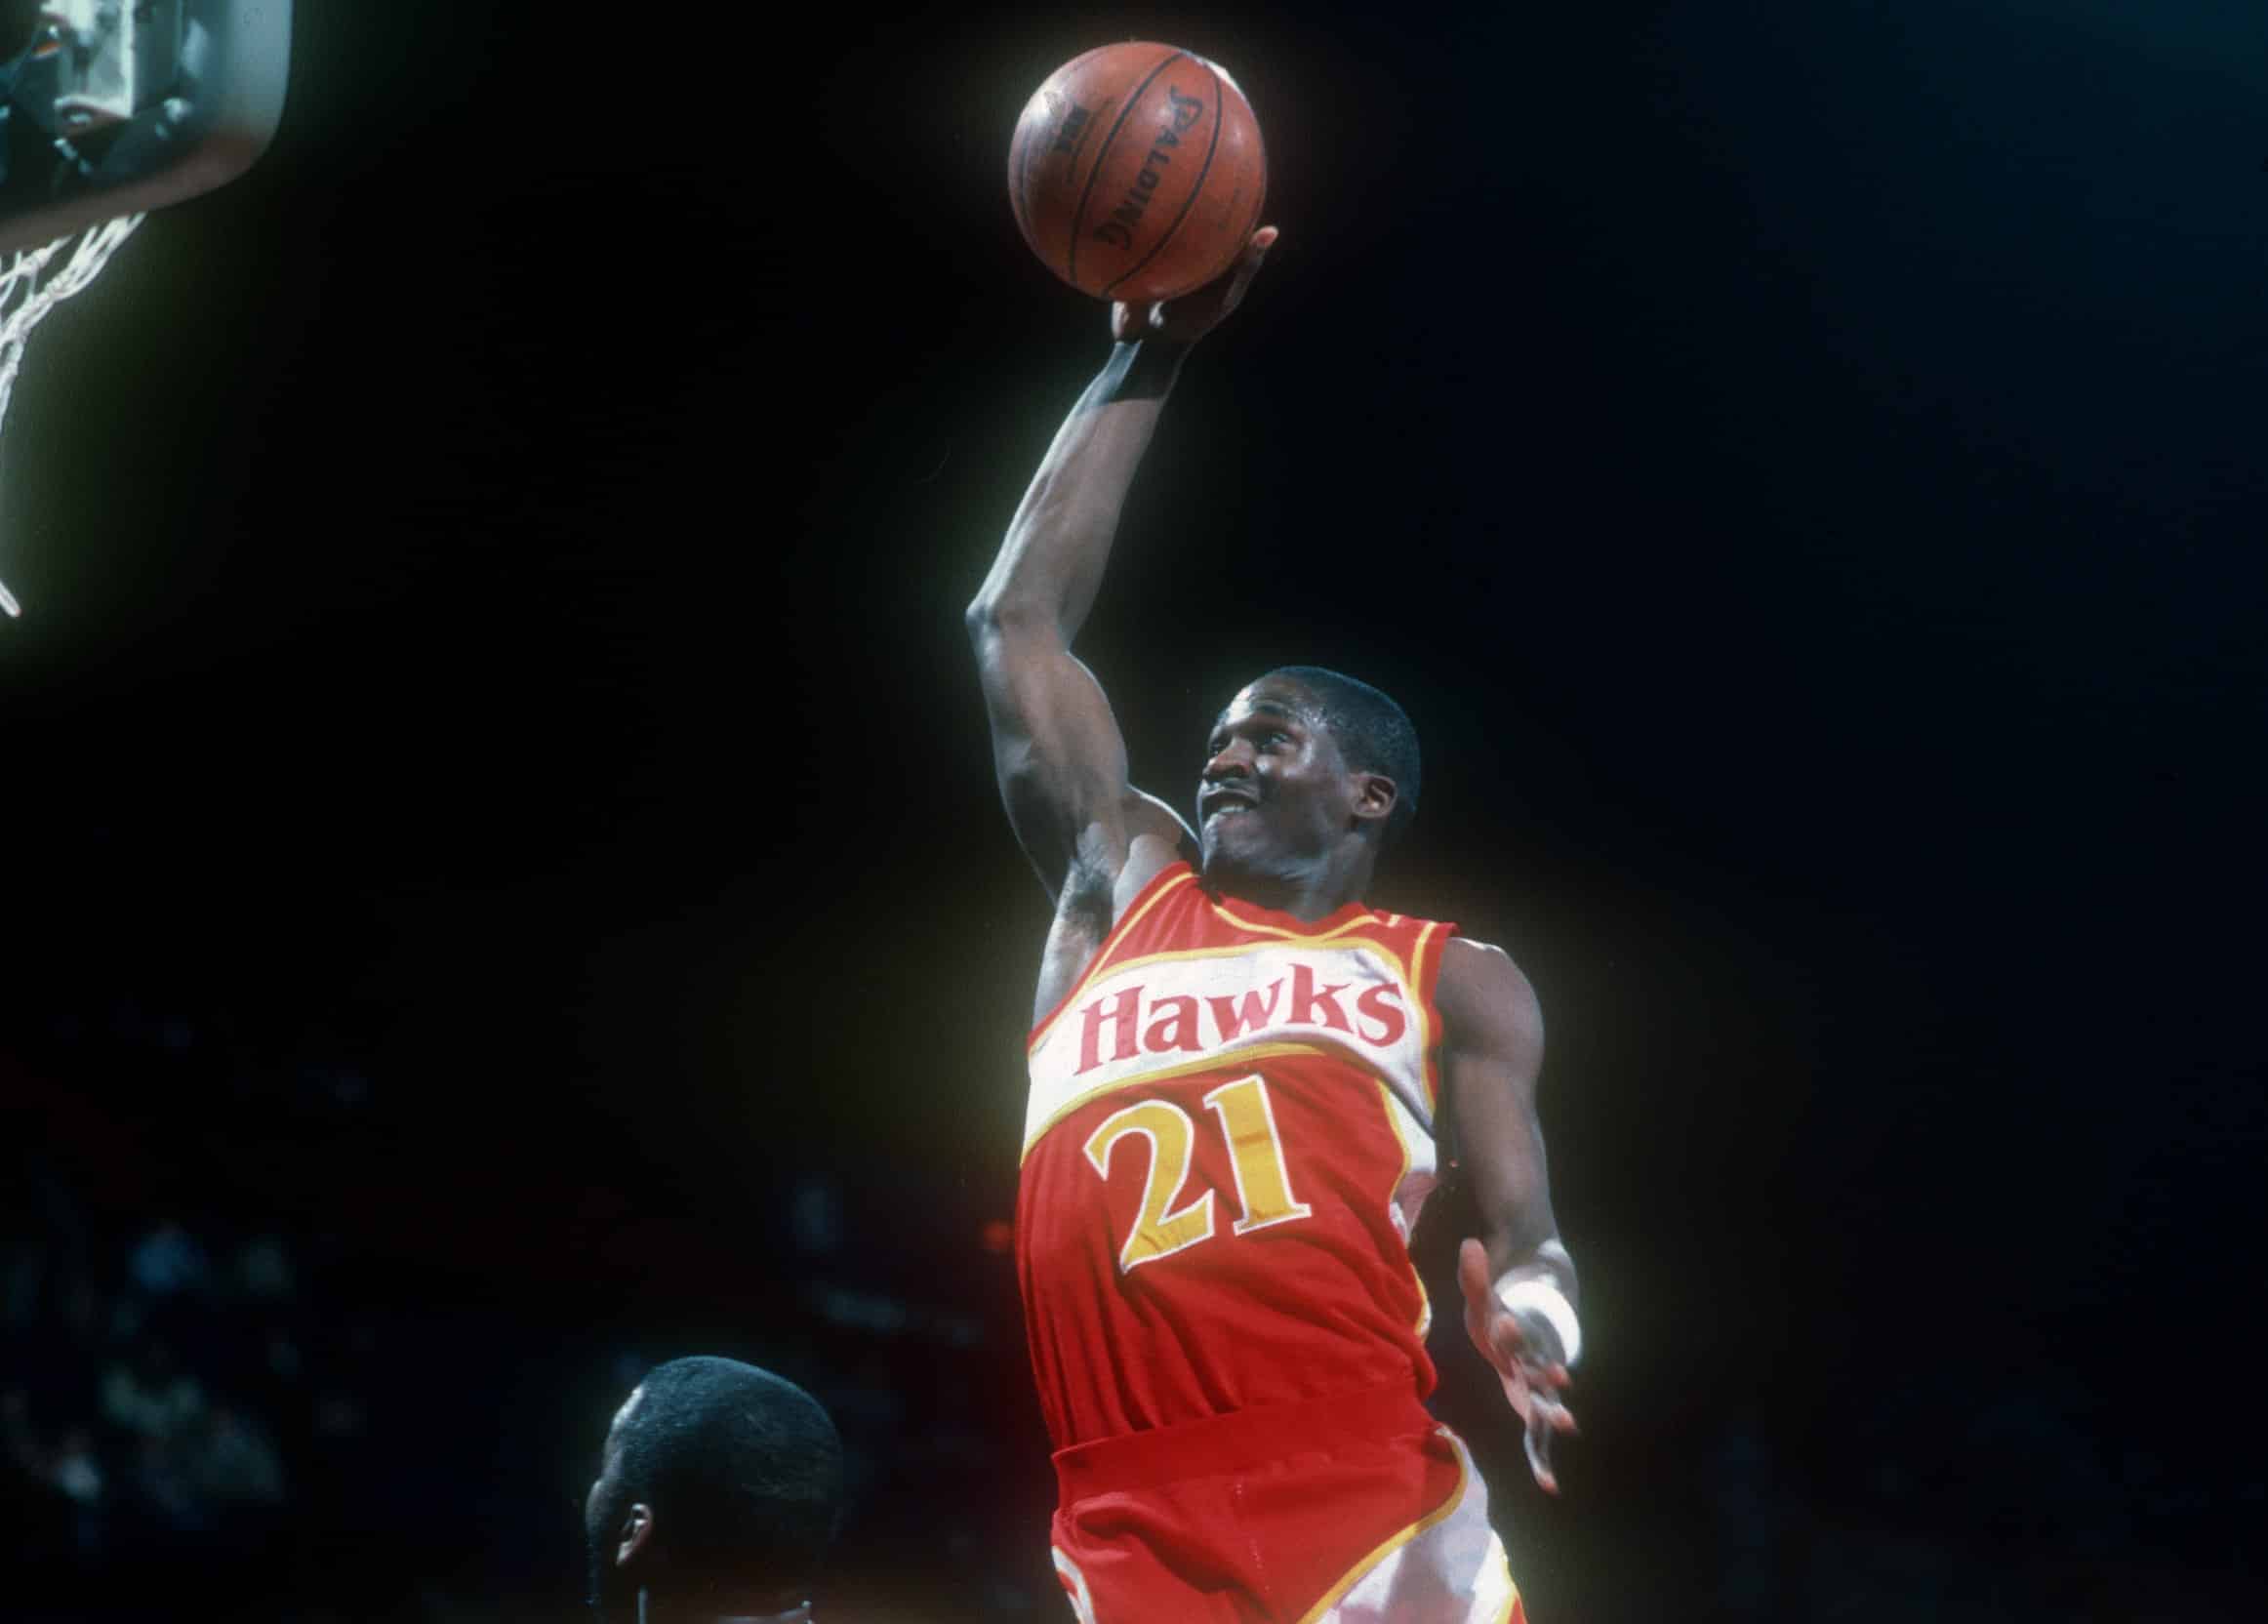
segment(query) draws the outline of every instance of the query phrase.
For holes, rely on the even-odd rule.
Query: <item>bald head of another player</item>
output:
[[[824,1408],[803,1390],[776,1375],[735,1360],[699,1356],[670,1361],[648,1373],[615,1414],[585,1508],[590,1606],[604,1624],[656,1624],[696,1619],[802,1619],[809,1590],[841,1519],[845,1478],[840,1441]]]
[[[1320,869],[1345,875],[1351,896],[1366,883],[1378,853],[1401,834],[1415,814],[1421,778],[1417,735],[1404,710],[1380,689],[1316,666],[1274,670],[1240,691],[1215,722],[1198,790],[1198,834],[1204,874],[1234,893],[1244,887],[1260,893],[1309,878]]]

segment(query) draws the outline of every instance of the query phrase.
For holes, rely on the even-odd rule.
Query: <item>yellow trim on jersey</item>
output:
[[[1441,928],[1441,921],[1428,921],[1412,947],[1409,967],[1410,1001],[1418,1012],[1421,1043],[1420,1068],[1420,1085],[1424,1091],[1426,1108],[1429,1118],[1438,1116],[1439,1107],[1437,1072],[1438,1068],[1431,1000],[1425,995],[1423,977],[1424,954],[1428,944]],[[1448,937],[1442,936],[1442,952]]]
[[[1091,1088],[1062,1105],[1027,1138],[1019,1161],[1058,1123],[1084,1105],[1119,1089],[1210,1071],[1240,1069],[1252,1060],[1293,1054],[1312,1054],[1334,1059],[1354,1059],[1335,1048],[1305,1042],[1276,1042],[1231,1050],[1176,1066],[1148,1071]]]
[[[1517,1584],[1509,1574],[1509,1563],[1500,1547],[1498,1553],[1498,1567],[1503,1574],[1510,1593],[1503,1608],[1492,1624],[1509,1624],[1515,1612],[1520,1605],[1520,1597]]]
[[[1389,1125],[1402,1153],[1401,1166],[1389,1193],[1390,1219],[1398,1212],[1398,1194],[1414,1163],[1414,1153],[1399,1121],[1402,1107],[1398,1098],[1383,1078],[1374,1078],[1385,1109]],[[1413,1328],[1421,1343],[1431,1329],[1432,1314],[1429,1294],[1409,1253],[1411,1236],[1404,1236],[1404,1258],[1421,1303],[1421,1312]]]
[[[1366,949],[1381,958],[1399,983],[1406,1001],[1414,1008],[1421,1043],[1430,1043],[1431,1021],[1409,962],[1390,945],[1371,939],[1339,940],[1306,939],[1304,945]],[[1160,962],[1233,956],[1282,950],[1282,944],[1271,940],[1197,948],[1166,950],[1127,958],[1108,967],[1110,974]],[[1096,977],[1088,977],[1028,1040],[1028,1054],[1036,1051]],[[1421,1077],[1421,1084],[1431,1092],[1430,1084]]]
[[[1440,1507],[1384,1541],[1364,1557],[1351,1569],[1299,1620],[1299,1624],[1316,1624],[1357,1583],[1390,1555],[1454,1514],[1461,1504],[1469,1482],[1470,1471],[1464,1451],[1460,1448],[1456,1452],[1460,1475],[1456,1489]]]
[[[1261,933],[1287,940],[1308,943],[1325,942],[1349,930],[1364,925],[1386,923],[1385,919],[1373,912],[1368,911],[1326,931],[1319,933],[1310,933],[1244,920],[1219,903],[1208,898],[1208,905],[1218,917],[1237,929]]]

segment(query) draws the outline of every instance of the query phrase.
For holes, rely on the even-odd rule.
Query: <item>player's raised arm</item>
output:
[[[1130,788],[1123,740],[1100,685],[1069,649],[1099,589],[1124,501],[1188,346],[1234,309],[1276,233],[1259,231],[1239,264],[1220,281],[1168,304],[1113,307],[1114,355],[1066,419],[1009,526],[1001,550],[966,616],[990,712],[997,776],[1012,826],[1051,895],[1060,894],[1074,868],[1111,886],[1136,836],[1154,834],[1168,855],[1186,832],[1169,809]]]
[[[1575,1430],[1572,1417],[1559,1400],[1580,1349],[1575,1269],[1552,1214],[1544,1145],[1535,1103],[1544,1046],[1541,1011],[1526,978],[1501,950],[1457,938],[1444,953],[1437,995],[1444,1026],[1444,1085],[1463,1162],[1471,1177],[1483,1234],[1464,1242],[1458,1271],[1474,1344],[1497,1370],[1508,1399],[1525,1425],[1530,1465],[1541,1486],[1557,1490],[1546,1453],[1552,1435]]]

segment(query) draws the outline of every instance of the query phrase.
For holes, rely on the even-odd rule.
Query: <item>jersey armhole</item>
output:
[[[1452,921],[1430,921],[1415,947],[1411,969],[1427,1029],[1423,1062],[1423,1077],[1430,1126],[1438,1145],[1446,1149],[1449,1140],[1444,1136],[1443,1082],[1447,1035],[1437,996],[1439,976],[1447,943],[1459,935],[1459,927]]]

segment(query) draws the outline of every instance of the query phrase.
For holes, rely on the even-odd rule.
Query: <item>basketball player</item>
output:
[[[1469,1330],[1524,1425],[1537,1481],[1556,1492],[1544,1445],[1574,1423],[1559,1400],[1579,1346],[1574,1270],[1553,1220],[1534,1097],[1544,1039],[1534,993],[1503,952],[1361,902],[1381,853],[1408,825],[1420,792],[1417,744],[1406,715],[1377,690],[1326,670],[1289,667],[1258,676],[1222,710],[1200,758],[1194,832],[1164,803],[1128,784],[1126,747],[1103,691],[1069,647],[1095,599],[1129,485],[1191,345],[1235,308],[1276,234],[1264,228],[1230,276],[1171,304],[1113,308],[1114,354],[1053,441],[969,615],[1006,811],[1055,906],[1036,991],[1017,1235],[1030,1350],[1053,1441],[1061,1499],[1052,1529],[1057,1571],[1085,1624],[1176,1620],[1500,1621],[1524,1617],[1469,1454],[1420,1404],[1436,1377],[1423,1342],[1430,1315],[1406,1244],[1436,1169],[1436,1113],[1445,1114],[1476,1190],[1484,1233],[1464,1242],[1459,1270]]]
[[[585,1509],[590,1606],[603,1624],[810,1624],[809,1590],[841,1519],[845,1478],[840,1441],[824,1408],[799,1387],[764,1370],[730,1360],[698,1356],[664,1363],[639,1382],[615,1415]]]

